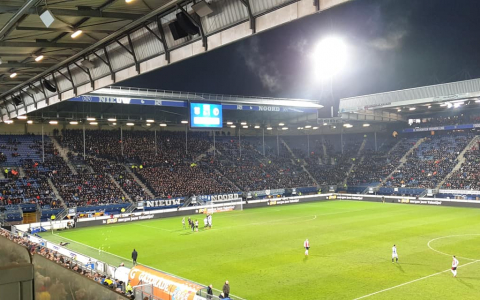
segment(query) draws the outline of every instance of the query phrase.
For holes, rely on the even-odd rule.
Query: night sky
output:
[[[458,0],[454,1],[428,0],[358,0],[274,29],[224,47],[121,83],[120,85],[183,91],[261,96],[318,99],[322,105],[339,107],[337,101],[341,98],[462,80],[480,77],[480,16],[478,12],[478,0]],[[348,66],[332,80],[322,81],[315,77],[311,65],[313,48],[321,38],[334,35],[340,37],[348,44]]]

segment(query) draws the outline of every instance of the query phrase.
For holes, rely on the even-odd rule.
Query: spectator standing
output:
[[[132,258],[134,267],[137,263],[137,260],[138,254],[136,250],[134,249],[132,253]]]
[[[207,288],[207,296],[206,298],[208,299],[212,299],[213,293],[213,287],[211,283]]]
[[[223,287],[223,293],[226,299],[227,298],[229,297],[230,289],[229,282],[227,279]]]

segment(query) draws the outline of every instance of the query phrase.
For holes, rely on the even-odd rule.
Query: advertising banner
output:
[[[133,287],[138,285],[151,284],[153,287],[153,295],[163,300],[194,300],[196,293],[204,287],[194,283],[169,275],[165,273],[142,266],[137,265],[130,270],[129,277],[130,282]]]
[[[154,215],[153,214],[150,214],[146,215],[136,216],[122,217],[114,218],[103,220],[102,224],[109,224],[122,223],[134,221],[144,220],[153,219],[154,217]]]
[[[196,211],[200,214],[209,214],[222,212],[226,212],[235,210],[235,206],[233,205],[229,206],[227,206],[208,208],[203,208]]]
[[[299,203],[300,201],[300,199],[298,198],[287,198],[289,199],[275,200],[269,200],[267,203],[267,205],[271,206],[275,205],[290,204],[295,203]]]

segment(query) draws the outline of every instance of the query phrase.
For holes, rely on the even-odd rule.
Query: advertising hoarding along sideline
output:
[[[194,300],[196,293],[204,287],[192,282],[186,281],[159,271],[148,268],[144,266],[137,265],[131,269],[128,277],[132,286],[151,284],[153,287],[153,295],[159,299],[166,300]]]

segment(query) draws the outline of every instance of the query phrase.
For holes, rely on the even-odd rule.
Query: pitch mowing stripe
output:
[[[438,275],[447,272],[451,270],[449,269],[436,273],[423,277],[417,279],[401,284],[385,289],[366,295],[356,298],[353,300],[357,300],[366,298],[384,292],[400,287],[419,281]],[[480,261],[478,260],[476,260],[460,266],[458,268],[464,267],[471,264],[478,262]]]

